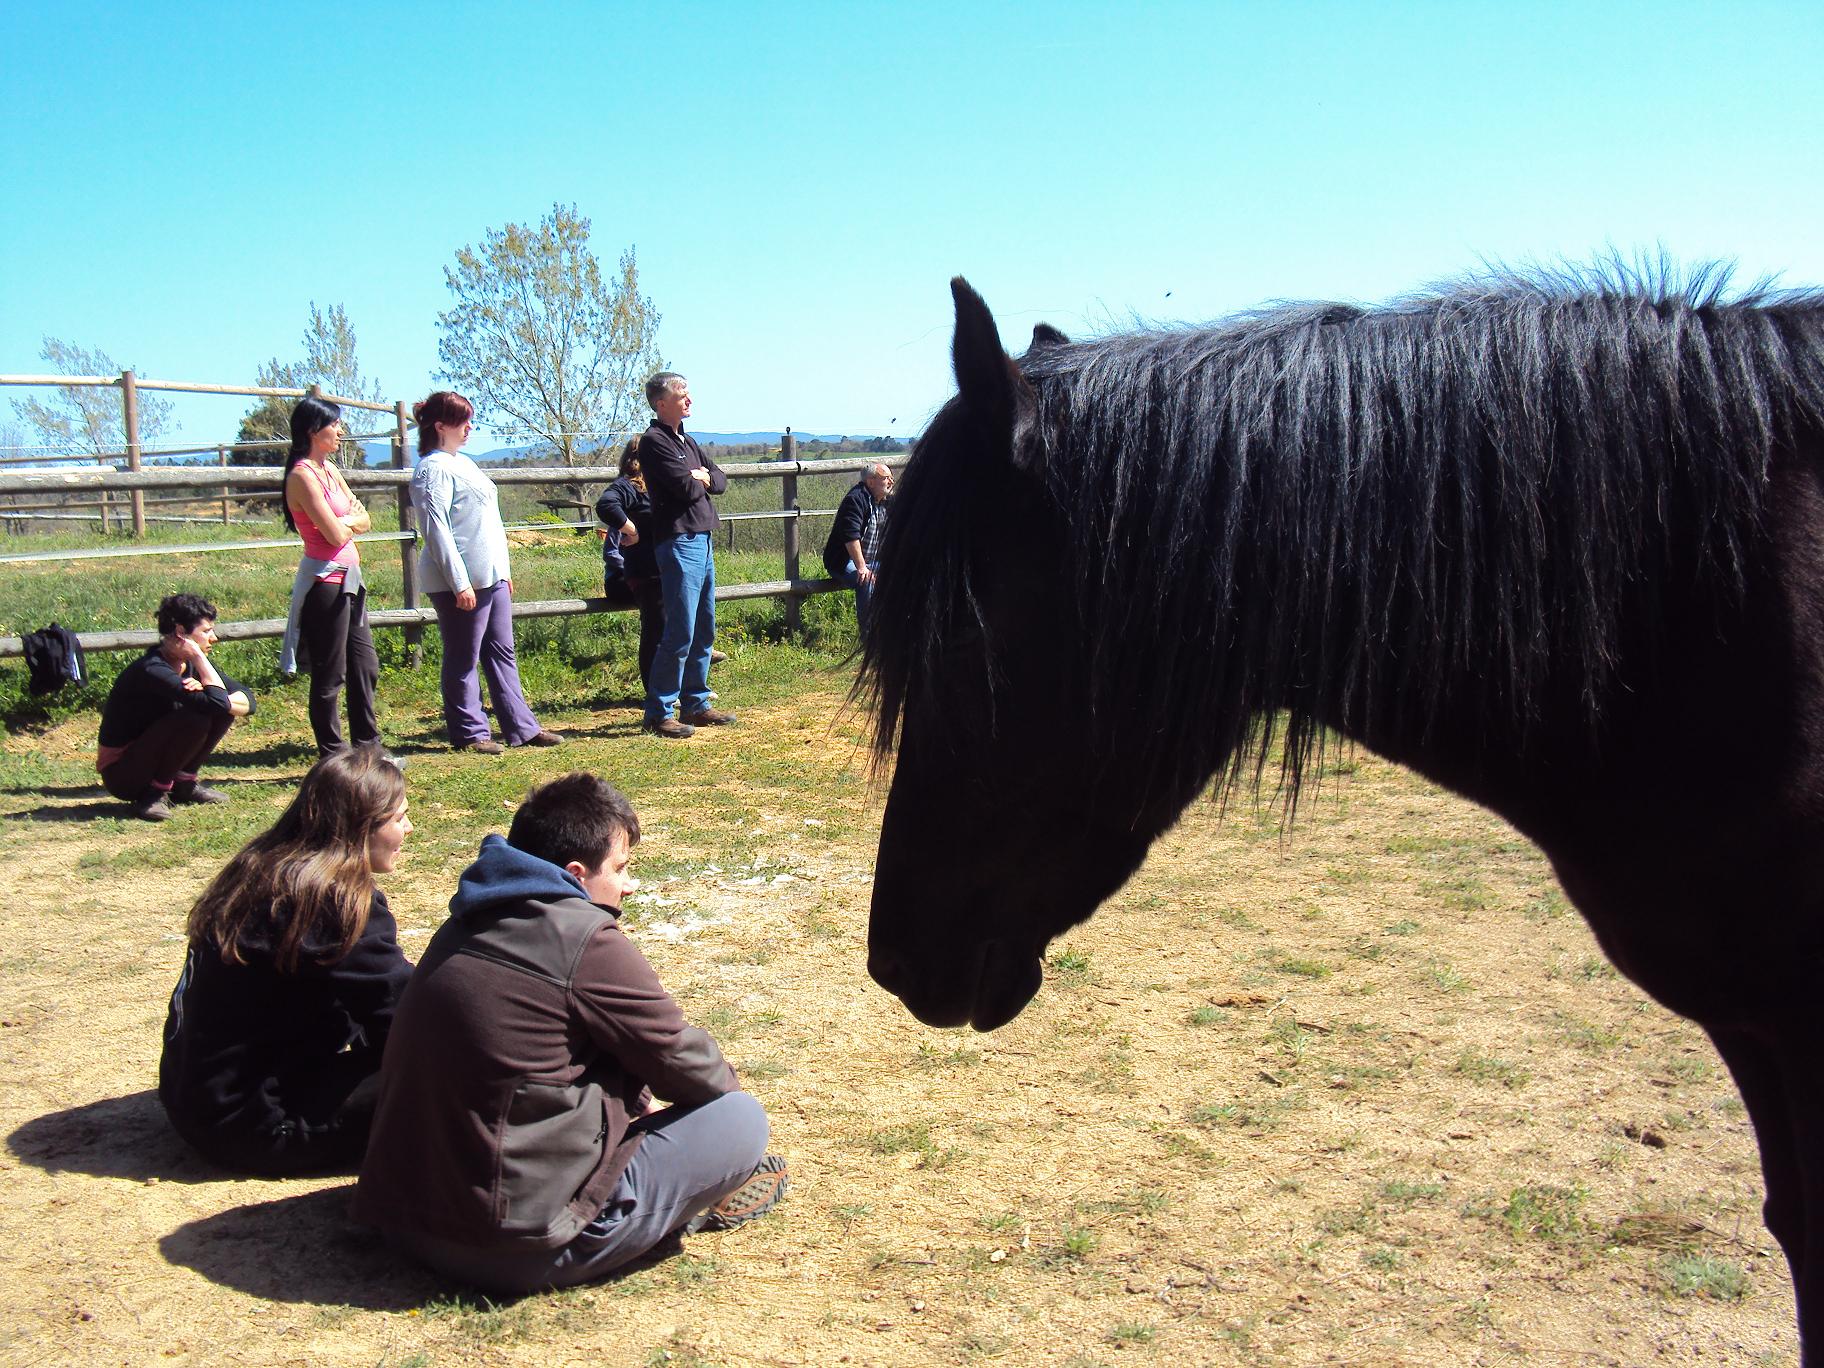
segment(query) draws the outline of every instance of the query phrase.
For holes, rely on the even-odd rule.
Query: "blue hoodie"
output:
[[[547,902],[577,897],[592,901],[580,880],[557,865],[513,847],[498,833],[484,836],[476,859],[460,877],[458,889],[449,904],[451,917],[461,918],[505,902]],[[619,908],[602,907],[604,911],[618,918]]]

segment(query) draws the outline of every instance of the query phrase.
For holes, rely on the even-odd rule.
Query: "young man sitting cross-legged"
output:
[[[689,1024],[644,957],[617,925],[620,902],[637,885],[628,873],[629,849],[639,838],[638,818],[624,796],[593,774],[573,773],[533,789],[515,816],[507,839],[489,834],[450,903],[451,916],[430,942],[397,1008],[382,1067],[379,1100],[356,1196],[356,1217],[384,1229],[395,1244],[445,1275],[497,1293],[516,1293],[597,1279],[644,1253],[674,1232],[728,1226],[768,1210],[786,1190],[784,1162],[765,1153],[768,1121],[707,1033]]]

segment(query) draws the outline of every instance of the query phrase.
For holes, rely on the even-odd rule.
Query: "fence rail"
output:
[[[717,601],[770,597],[786,598],[788,627],[797,629],[802,598],[843,588],[832,579],[800,577],[800,519],[827,512],[797,507],[798,477],[859,471],[877,463],[902,467],[907,457],[868,455],[807,461],[796,460],[796,441],[789,429],[782,435],[780,460],[731,464],[721,468],[730,479],[780,479],[780,509],[728,514],[726,520],[776,519],[785,524],[785,579],[777,581],[717,586]],[[145,491],[207,487],[220,498],[227,489],[281,495],[284,471],[279,467],[197,466],[146,469],[83,468],[0,473],[0,495],[79,492],[130,493],[140,502],[139,527],[143,529]],[[343,472],[351,485],[396,490],[400,511],[401,532],[362,534],[357,542],[398,542],[402,559],[404,607],[369,612],[371,627],[404,630],[414,655],[424,627],[435,623],[435,613],[420,603],[414,551],[419,537],[408,492],[412,472],[404,468],[404,405],[399,404],[393,468],[357,467]],[[120,557],[297,548],[297,539],[265,539],[230,542],[142,545],[0,555],[0,564],[84,561]],[[483,471],[498,485],[602,484],[618,476],[617,466],[509,467]],[[540,617],[622,610],[597,597],[516,602],[515,617]],[[143,629],[78,633],[85,651],[144,649],[157,641],[157,633]],[[282,636],[286,625],[282,618],[217,623],[217,635],[226,640]],[[22,637],[0,637],[0,660],[23,655]],[[552,527],[586,528],[588,523],[553,523]]]

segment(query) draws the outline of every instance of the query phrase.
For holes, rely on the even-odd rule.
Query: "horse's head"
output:
[[[1109,537],[1074,535],[1056,494],[1048,416],[1025,370],[1005,353],[985,303],[959,278],[954,358],[959,391],[923,435],[894,501],[866,647],[865,679],[878,707],[879,745],[897,740],[897,761],[879,846],[870,928],[870,973],[927,1023],[994,1029],[1018,1014],[1040,986],[1042,957],[1050,939],[1086,918],[1127,879],[1191,794],[1150,792],[1121,761],[1122,731],[1139,720],[1093,699],[1082,584],[1083,558],[1107,556]],[[1041,324],[1027,363],[1067,339]]]

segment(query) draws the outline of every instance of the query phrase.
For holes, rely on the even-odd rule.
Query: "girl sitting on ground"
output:
[[[411,969],[398,946],[395,921],[373,879],[392,870],[410,830],[403,772],[378,746],[356,746],[324,756],[305,776],[293,801],[271,829],[250,841],[212,882],[189,913],[187,958],[171,999],[160,1066],[159,1096],[176,1131],[204,1156],[227,1168],[271,1176],[354,1167],[364,1154],[382,1049]]]

